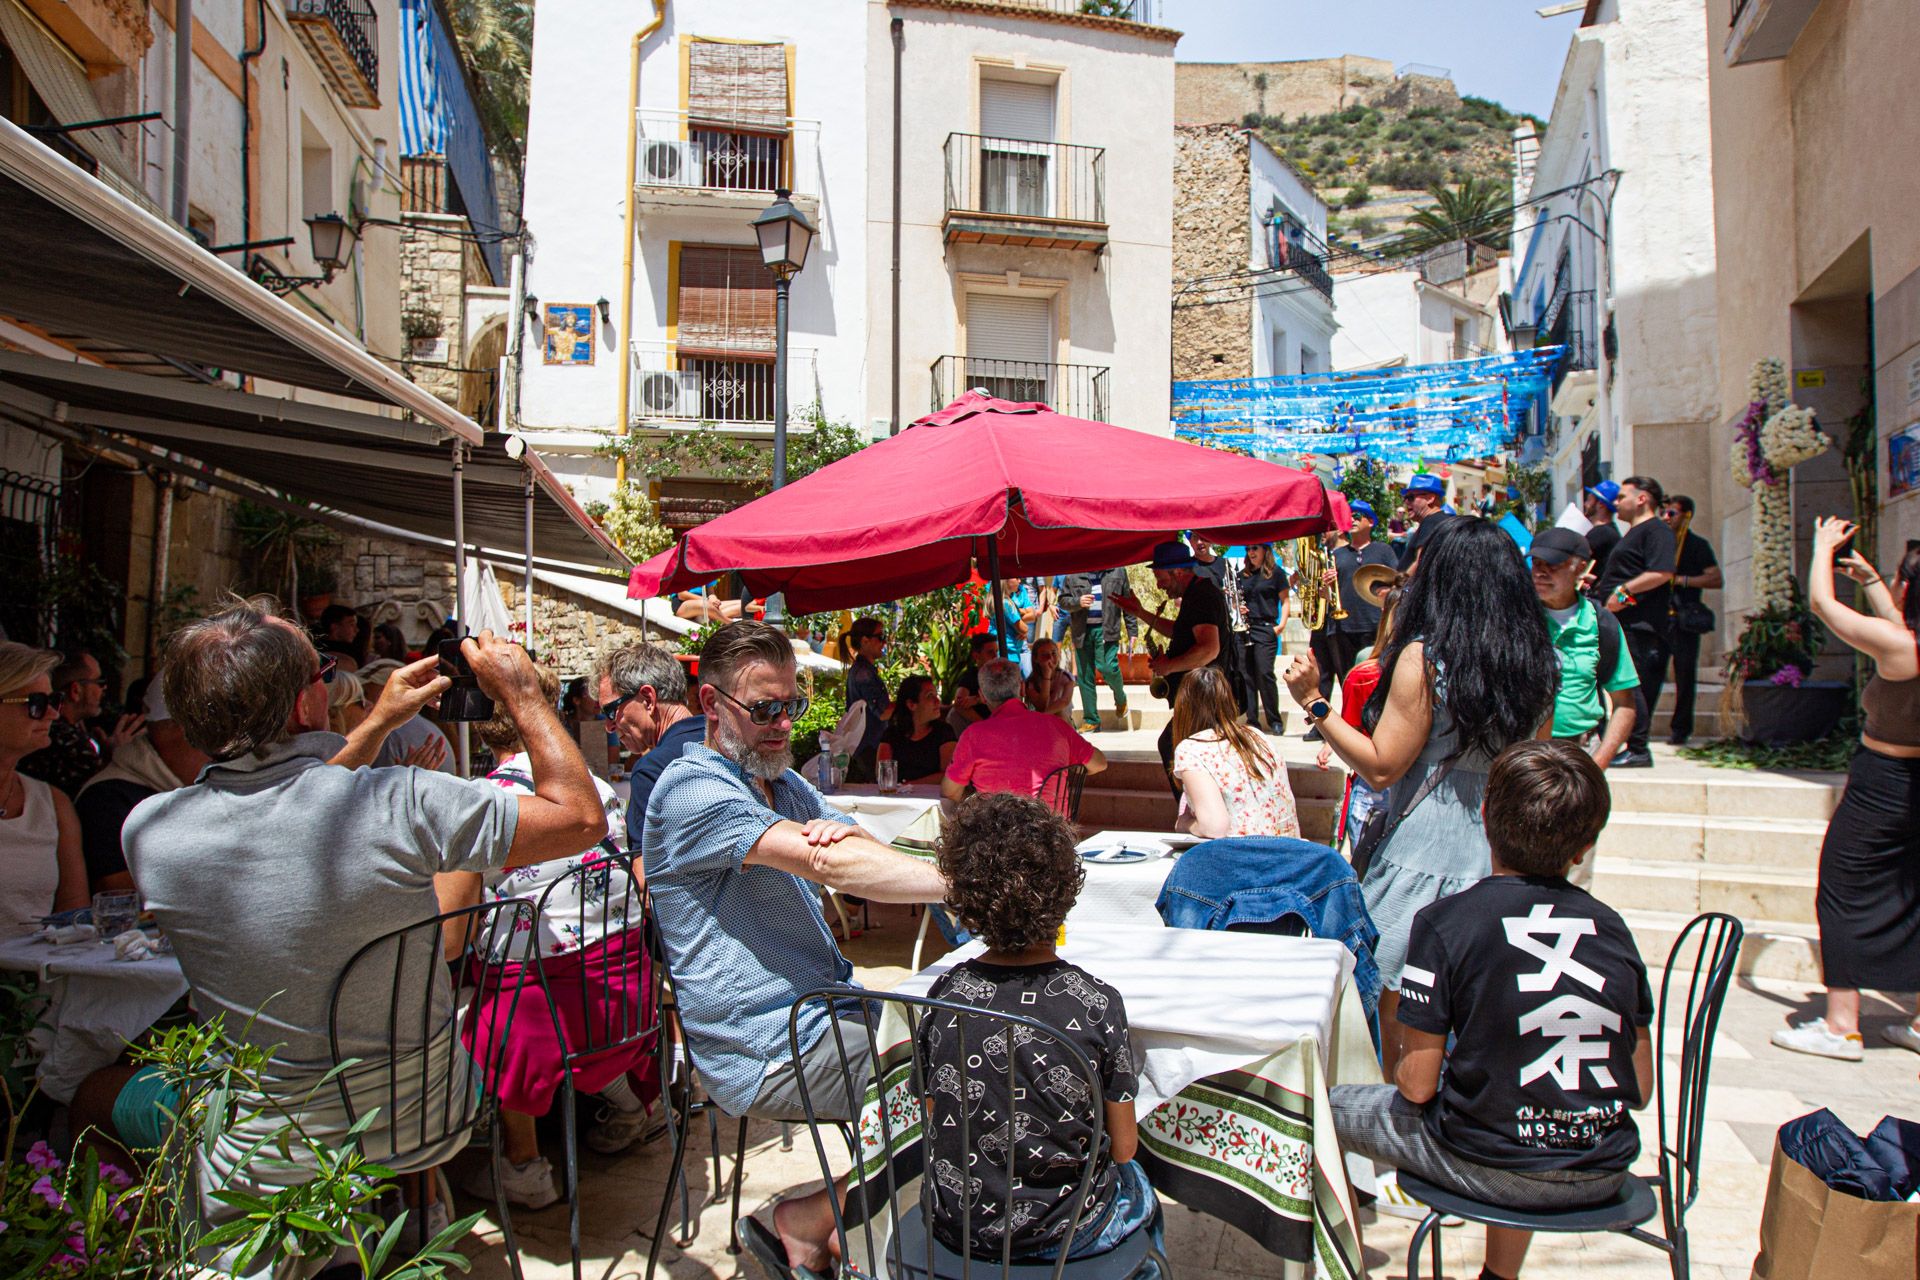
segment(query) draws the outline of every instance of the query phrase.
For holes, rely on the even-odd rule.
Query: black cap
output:
[[[1398,569],[1404,573],[1412,567],[1421,548],[1428,543],[1446,527],[1462,517],[1436,512],[1419,523],[1400,554],[1398,562]]]
[[[1567,528],[1553,527],[1537,532],[1531,540],[1528,555],[1549,564],[1557,565],[1570,559],[1589,560],[1594,558],[1589,544],[1584,537]]]

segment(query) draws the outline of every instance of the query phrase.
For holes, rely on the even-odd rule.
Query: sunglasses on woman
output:
[[[770,699],[758,700],[750,704],[736,698],[716,686],[712,686],[717,694],[747,711],[753,724],[757,726],[767,726],[784,715],[796,721],[803,717],[810,704],[810,698],[802,695],[787,699]]]
[[[43,719],[51,711],[56,710],[63,704],[65,695],[61,692],[33,692],[22,695],[4,698],[0,698],[0,705],[24,705],[31,720],[37,721]]]

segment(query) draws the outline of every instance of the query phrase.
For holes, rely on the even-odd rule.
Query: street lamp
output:
[[[787,364],[788,306],[791,280],[803,267],[816,230],[803,213],[791,203],[789,189],[776,189],[776,200],[753,223],[763,260],[776,279],[774,388],[773,393],[774,461],[772,487],[776,490],[785,485],[788,375]],[[784,602],[777,593],[767,601],[766,621],[777,626],[781,623]]]
[[[346,248],[347,238],[353,234],[352,226],[336,212],[329,213],[304,219],[310,231],[310,245],[312,257],[325,273],[327,279],[343,267],[350,250]]]

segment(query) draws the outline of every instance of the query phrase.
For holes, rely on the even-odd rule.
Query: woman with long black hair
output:
[[[1375,955],[1385,987],[1380,1008],[1383,1060],[1390,1075],[1399,1055],[1398,995],[1412,918],[1421,908],[1486,878],[1492,868],[1480,811],[1489,767],[1502,749],[1535,735],[1549,721],[1558,681],[1556,655],[1524,560],[1516,543],[1493,522],[1455,518],[1426,543],[1403,593],[1380,664],[1383,674],[1356,728],[1333,714],[1318,692],[1320,674],[1312,656],[1296,658],[1286,674],[1287,685],[1334,753],[1374,790],[1389,788],[1387,833],[1372,855],[1361,888],[1379,934]]]

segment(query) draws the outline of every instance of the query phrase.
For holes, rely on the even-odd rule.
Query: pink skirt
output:
[[[470,1053],[483,1060],[499,1053],[498,1076],[489,1082],[505,1109],[538,1116],[546,1114],[563,1079],[563,1057],[583,1045],[624,1038],[653,1023],[651,965],[640,930],[633,928],[578,951],[535,961],[546,975],[546,988],[524,962],[505,964],[489,975],[491,990],[480,993],[462,1029],[462,1041]],[[659,1093],[656,1033],[634,1042],[579,1059],[572,1066],[574,1088],[580,1093],[595,1094],[625,1074],[632,1074],[639,1097],[650,1106]],[[504,1047],[496,1038],[505,1030]]]

